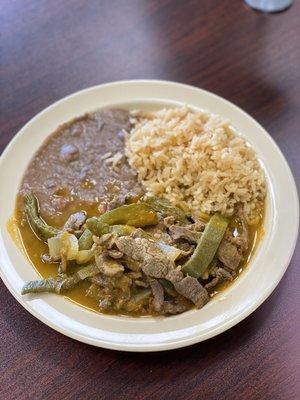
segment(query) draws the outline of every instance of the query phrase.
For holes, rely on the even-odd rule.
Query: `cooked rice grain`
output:
[[[180,108],[164,109],[154,112],[133,112],[132,117],[133,127],[126,141],[126,154],[130,164],[137,172],[139,180],[150,194],[166,198],[191,214],[220,212],[225,215],[231,216],[237,206],[242,203],[245,215],[253,221],[259,217],[266,192],[265,176],[253,150],[244,139],[236,134],[229,122],[216,115],[203,111],[194,111],[185,106]]]

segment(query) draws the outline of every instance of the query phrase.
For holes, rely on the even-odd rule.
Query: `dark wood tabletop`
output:
[[[287,12],[270,15],[255,12],[246,6],[242,0],[106,0],[1,0],[1,125],[0,150],[4,148],[23,125],[37,113],[55,101],[71,93],[89,86],[116,80],[141,78],[162,79],[187,83],[217,93],[244,109],[262,124],[276,141],[286,157],[299,185],[300,177],[300,45],[300,2],[296,1]],[[208,341],[182,349],[159,353],[136,354],[106,350],[86,345],[59,334],[33,317],[15,301],[4,285],[0,283],[0,396],[1,400],[18,399],[209,399],[293,400],[300,398],[300,295],[299,284],[300,249],[299,244],[287,272],[276,289],[266,302],[250,316],[230,330]]]

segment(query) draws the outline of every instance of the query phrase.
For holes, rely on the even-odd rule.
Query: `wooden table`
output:
[[[283,151],[299,183],[300,173],[300,108],[300,66],[299,25],[300,3],[296,2],[289,10],[281,14],[267,15],[254,12],[240,0],[159,0],[155,1],[137,0],[88,1],[80,0],[1,0],[2,60],[2,102],[0,146],[2,150],[23,125],[38,112],[56,100],[85,87],[115,80],[143,78],[165,79],[187,83],[212,91],[228,99],[247,111],[265,127]],[[1,400],[16,399],[207,399],[253,399],[291,400],[300,398],[300,380],[299,371],[300,353],[299,338],[300,300],[299,279],[300,249],[298,245],[289,269],[275,291],[265,303],[247,319],[225,333],[205,342],[187,348],[163,353],[135,354],[98,349],[72,340],[48,328],[29,314],[16,302],[2,283],[0,296],[0,396]]]

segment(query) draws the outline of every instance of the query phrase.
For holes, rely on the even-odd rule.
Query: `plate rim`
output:
[[[201,338],[197,335],[187,338],[181,338],[168,343],[156,344],[140,344],[136,345],[128,344],[122,344],[113,342],[97,340],[97,343],[92,339],[62,328],[51,321],[46,317],[30,307],[30,303],[21,300],[16,291],[11,285],[0,265],[0,275],[7,288],[21,305],[34,316],[53,329],[67,336],[85,343],[104,348],[116,350],[142,352],[168,350],[183,347],[206,340],[219,334],[229,329],[244,319],[257,309],[272,293],[282,278],[289,265],[297,243],[299,224],[299,202],[297,188],[293,175],[288,163],[276,142],[260,124],[250,115],[238,106],[218,95],[204,89],[182,83],[162,80],[139,79],[137,80],[127,80],[115,81],[92,86],[72,93],[46,107],[40,111],[27,122],[17,133],[6,147],[0,157],[0,170],[6,158],[14,144],[20,137],[26,134],[26,128],[43,114],[48,112],[53,108],[71,98],[103,87],[136,84],[154,84],[179,86],[202,92],[225,103],[249,119],[260,129],[272,144],[285,167],[289,175],[287,179],[291,185],[290,189],[294,198],[298,201],[294,210],[297,218],[296,228],[294,237],[287,255],[285,265],[281,267],[280,273],[277,279],[263,293],[254,304],[250,306],[244,311],[226,322],[226,326],[222,326],[216,327],[205,334],[201,333]]]

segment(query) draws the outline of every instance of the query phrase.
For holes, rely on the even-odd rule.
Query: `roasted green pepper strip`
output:
[[[168,200],[164,199],[161,199],[157,197],[153,196],[154,197],[149,197],[144,200],[144,203],[148,204],[151,208],[157,212],[159,212],[164,217],[173,216],[177,221],[185,224],[189,223],[189,222],[184,212],[179,208],[171,204]]]
[[[101,236],[104,234],[108,233],[107,227],[109,226],[106,224],[102,224],[97,217],[92,217],[87,219],[86,224],[85,224],[88,230],[88,231],[92,233],[92,235]]]
[[[91,233],[99,237],[105,234],[112,233],[113,233],[119,236],[127,236],[134,232],[136,228],[132,226],[126,225],[110,225],[103,223],[99,221],[99,218],[95,217],[91,217],[93,218],[89,218],[86,222],[86,225]]]
[[[79,250],[90,250],[93,244],[93,240],[92,236],[93,236],[92,232],[88,229],[85,229],[79,238],[78,241]]]
[[[103,214],[97,218],[100,224],[114,225],[128,225],[136,227],[142,227],[152,225],[156,225],[158,222],[158,218],[156,213],[149,205],[142,203],[134,203],[136,204],[124,205],[109,211]]]
[[[193,277],[198,278],[203,274],[212,261],[217,251],[225,232],[228,225],[228,220],[219,214],[214,214],[208,222],[202,235],[193,254],[189,260],[183,265],[182,270],[185,273]]]
[[[39,280],[30,281],[25,284],[22,289],[21,293],[22,295],[32,293],[43,293],[41,292],[55,293],[59,294],[64,289],[72,288],[79,282],[79,278],[75,276],[63,278],[60,277],[50,278]]]
[[[156,213],[149,205],[141,203],[134,203],[136,204],[124,205],[112,210],[105,213],[98,218],[100,222],[110,225],[128,225],[136,227],[142,227],[152,225],[156,225],[158,222],[158,218]]]
[[[57,229],[46,224],[42,219],[39,214],[38,207],[38,203],[37,199],[34,195],[30,194],[26,194],[24,198],[25,210],[28,222],[31,228],[39,239],[46,242],[50,238],[55,236],[61,232]]]
[[[98,267],[94,263],[81,269],[75,273],[69,276],[49,278],[40,280],[36,280],[28,282],[23,286],[21,293],[22,295],[30,293],[39,293],[43,292],[58,293],[58,294],[65,290],[71,289],[77,285],[80,281],[90,277],[94,276],[100,272]]]

